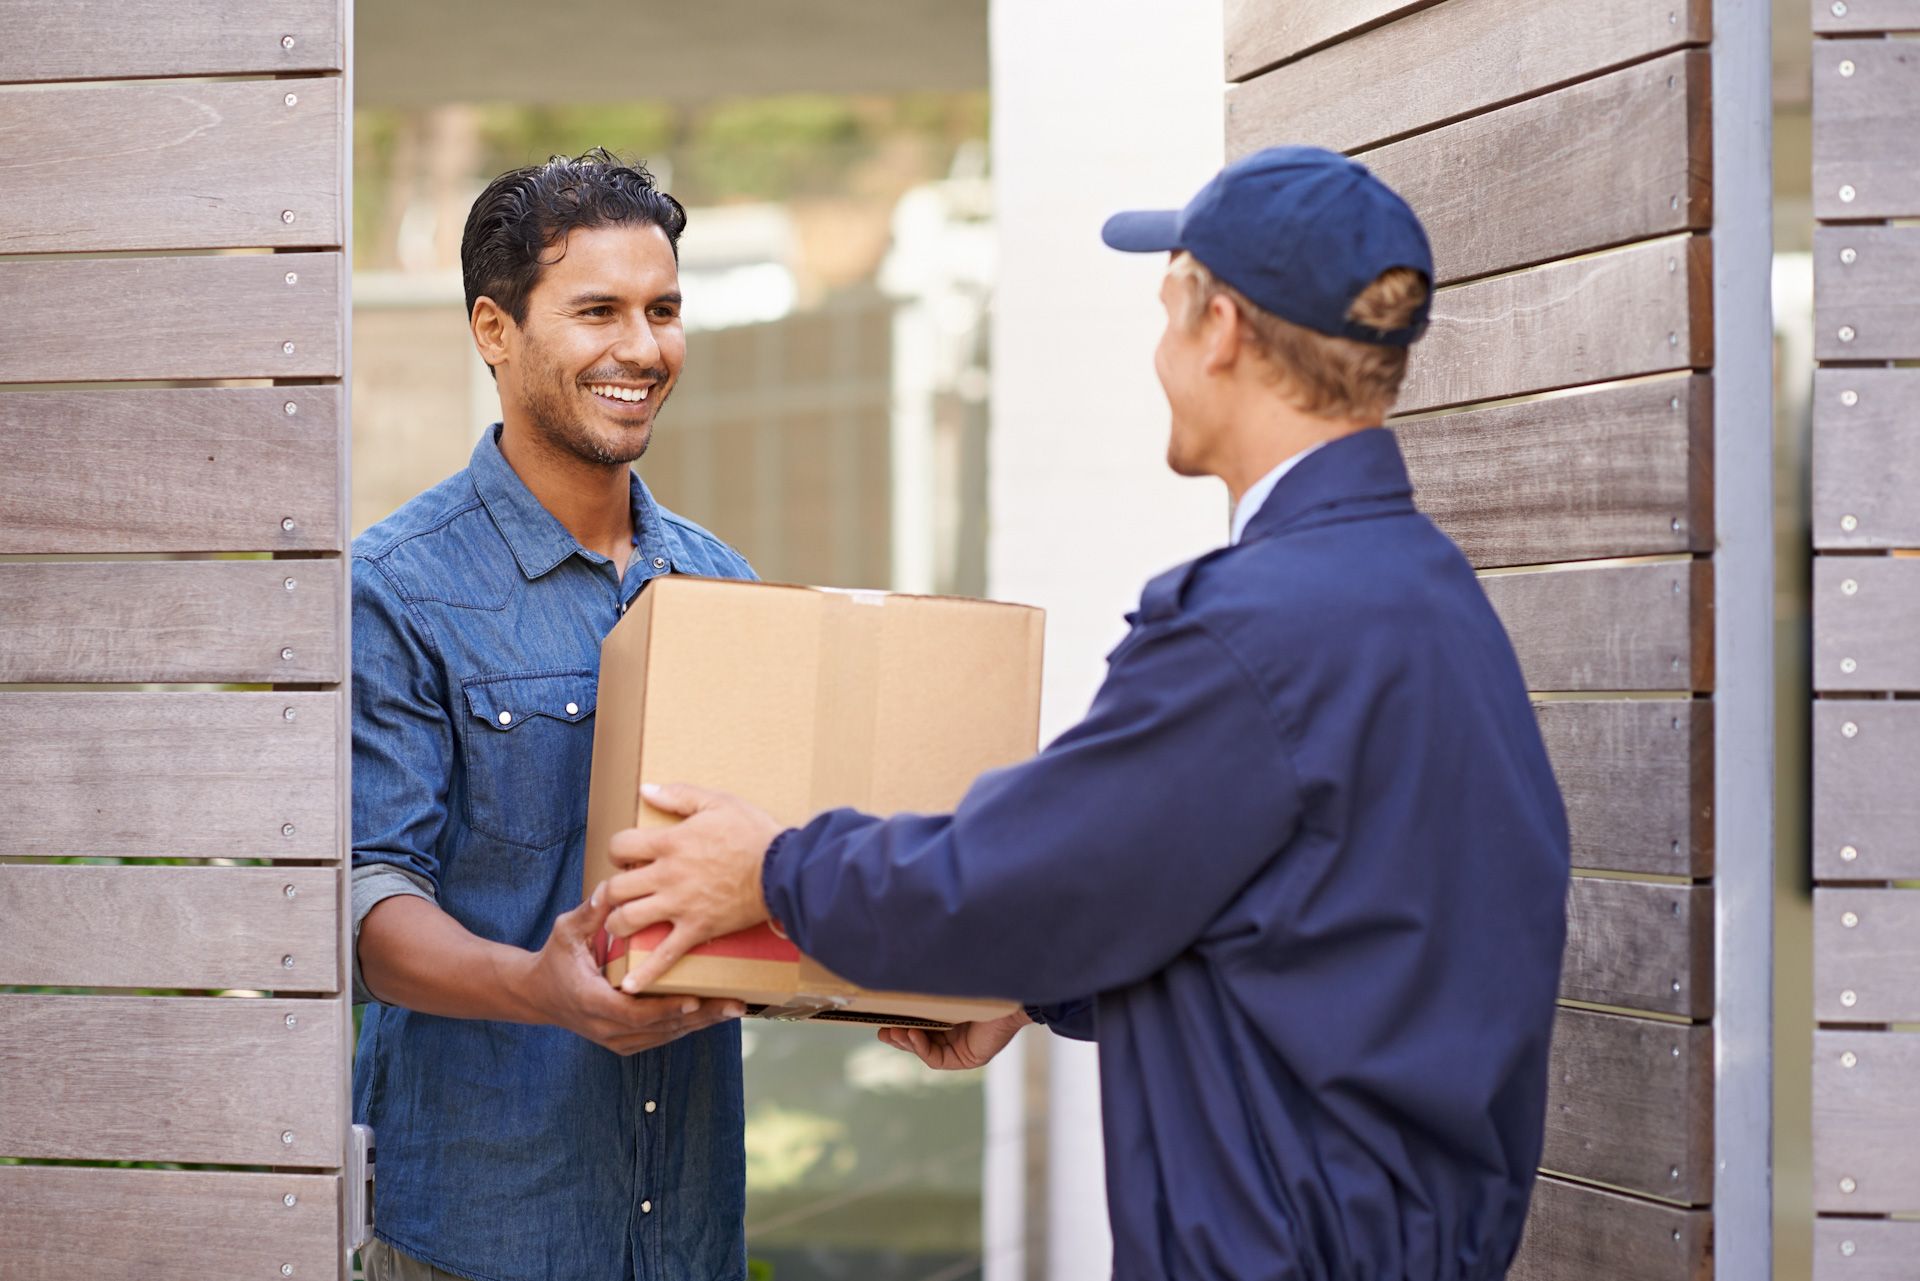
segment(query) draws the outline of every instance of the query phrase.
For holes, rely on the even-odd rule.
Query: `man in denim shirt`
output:
[[[355,1116],[378,1136],[377,1238],[363,1255],[372,1281],[453,1276],[486,1281],[737,1278],[745,1274],[743,1113],[737,1003],[625,996],[604,982],[588,949],[611,904],[579,901],[600,643],[648,580],[669,572],[752,578],[743,558],[699,527],[659,507],[628,465],[641,456],[684,361],[676,246],[686,213],[646,172],[596,152],[502,175],[474,203],[461,252],[471,330],[500,390],[503,420],[482,435],[468,468],[415,499],[354,541],[353,895],[358,945],[357,999],[368,1001],[355,1069]]]

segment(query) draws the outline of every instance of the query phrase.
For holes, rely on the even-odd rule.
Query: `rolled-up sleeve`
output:
[[[1192,945],[1223,908],[1290,841],[1302,808],[1291,757],[1263,693],[1227,646],[1196,621],[1178,618],[1138,629],[1118,651],[1089,715],[1033,760],[979,778],[953,815],[903,815],[885,820],[847,810],[832,811],[783,836],[768,853],[762,879],[769,908],[803,950],[829,968],[865,986],[1019,1000],[1069,1034],[1092,1035],[1091,1013],[1083,1008],[1048,1010],[1146,979]]]
[[[447,821],[447,800],[453,748],[452,725],[441,671],[426,627],[376,561],[358,557],[353,563],[353,804],[352,900],[355,940],[367,914],[383,899],[402,894],[438,900],[438,844]],[[374,999],[366,990],[356,957],[354,980],[356,1002]]]

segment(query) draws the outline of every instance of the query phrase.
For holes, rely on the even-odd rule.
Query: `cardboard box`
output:
[[[740,794],[788,825],[801,825],[823,810],[849,805],[876,814],[951,811],[979,773],[1027,758],[1037,743],[1044,615],[1033,608],[969,600],[767,585],[677,576],[654,579],[604,642],[597,703],[585,874],[588,890],[616,871],[606,848],[615,831],[678,821],[639,802],[640,783],[692,783]],[[1010,1004],[864,990],[835,976],[765,926],[705,944],[678,963],[653,990],[740,999],[758,1016],[940,1026],[1005,1014]],[[602,937],[600,959],[612,982],[625,976],[629,951],[641,953],[665,935],[664,925],[622,941]]]

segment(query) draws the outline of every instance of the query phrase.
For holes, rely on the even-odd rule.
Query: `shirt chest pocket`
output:
[[[463,683],[468,712],[461,729],[467,757],[467,820],[475,830],[498,840],[538,850],[557,845],[585,826],[597,680],[589,671],[474,676]]]

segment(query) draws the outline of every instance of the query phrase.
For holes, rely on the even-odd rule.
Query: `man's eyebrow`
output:
[[[567,305],[571,307],[598,304],[618,303],[621,299],[618,295],[600,291],[590,291],[577,294],[568,299]]]
[[[664,304],[680,305],[683,301],[682,295],[679,291],[675,290],[664,293],[653,300],[655,305]]]

